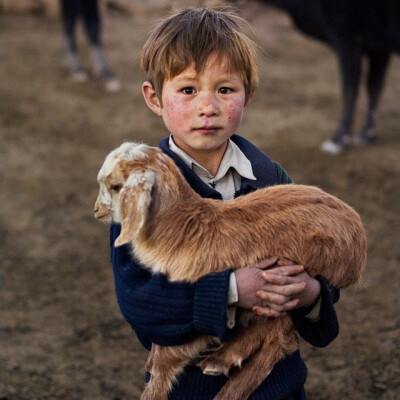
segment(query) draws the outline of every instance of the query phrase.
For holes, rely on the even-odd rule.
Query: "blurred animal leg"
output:
[[[367,144],[375,142],[377,137],[376,128],[377,111],[385,80],[387,70],[390,58],[390,53],[387,51],[381,51],[369,55],[369,69],[367,85],[367,89],[369,100],[369,104],[364,127],[355,141],[356,144]]]
[[[72,80],[79,81],[86,81],[88,78],[80,60],[77,48],[75,32],[76,24],[80,15],[80,9],[79,0],[61,0],[61,15],[64,35],[65,57],[65,65]]]
[[[361,73],[361,67],[362,55],[361,50],[356,47],[358,46],[342,46],[338,49],[340,70],[342,82],[342,117],[338,128],[332,140],[324,142],[321,146],[321,150],[326,153],[335,154],[339,153],[350,139],[353,120],[360,79]]]
[[[84,25],[89,40],[91,51],[92,68],[94,75],[104,83],[107,91],[118,91],[120,88],[120,84],[108,64],[104,55],[101,40],[101,17],[97,0],[87,0],[83,5],[82,10]]]

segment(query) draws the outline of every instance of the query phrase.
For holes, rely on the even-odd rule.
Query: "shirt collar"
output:
[[[216,176],[212,176],[209,172],[175,144],[172,135],[170,135],[168,144],[170,149],[176,154],[194,171],[198,174],[204,175],[217,181],[223,178],[228,172],[230,168],[235,169],[238,174],[243,177],[252,180],[257,180],[253,173],[251,163],[237,145],[233,141],[229,139],[222,161]]]

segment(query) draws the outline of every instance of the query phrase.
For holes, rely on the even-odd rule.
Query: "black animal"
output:
[[[75,31],[77,20],[82,19],[87,37],[90,45],[92,65],[92,71],[97,78],[104,82],[106,90],[113,91],[118,90],[120,85],[114,74],[111,70],[106,61],[103,53],[101,41],[101,19],[97,0],[61,0],[61,12],[65,45],[65,60],[68,71],[72,79],[80,81],[84,81],[88,79],[87,73],[82,66],[78,52]]]
[[[264,0],[263,2],[273,5],[288,12],[297,28],[304,33],[329,45],[333,48],[338,58],[342,82],[343,111],[339,126],[332,140],[322,143],[321,150],[331,153],[339,153],[352,138],[351,134],[353,118],[360,80],[362,72],[362,62],[365,57],[368,62],[367,89],[369,103],[364,126],[359,134],[354,138],[353,143],[360,145],[374,143],[377,137],[376,126],[377,109],[383,87],[391,53],[395,52],[400,53],[400,0]]]

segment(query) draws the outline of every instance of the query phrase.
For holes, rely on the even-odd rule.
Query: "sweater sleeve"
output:
[[[194,284],[182,282],[169,282],[164,275],[155,274],[138,264],[131,254],[129,246],[114,247],[113,243],[120,233],[120,225],[112,224],[110,231],[111,259],[114,276],[116,293],[119,306],[124,317],[132,327],[143,346],[149,349],[152,343],[167,346],[182,344],[194,339],[198,334],[208,334],[222,338],[226,333],[226,311],[228,295],[230,271],[212,274],[204,277]]]
[[[274,162],[278,177],[278,183],[281,184],[289,184],[293,183],[293,181],[290,176],[289,176],[285,170],[280,164],[275,161]]]
[[[301,308],[294,310],[291,314],[294,325],[302,338],[314,346],[321,347],[325,347],[335,339],[339,332],[339,325],[334,305],[340,298],[340,294],[339,290],[329,285],[324,278],[317,276],[316,279],[321,283],[321,308],[318,320],[312,321],[305,316],[309,311]]]

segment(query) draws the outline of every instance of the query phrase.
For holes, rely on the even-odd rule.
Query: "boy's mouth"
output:
[[[204,126],[202,127],[194,128],[194,130],[200,133],[205,134],[214,134],[222,128],[215,126]]]

